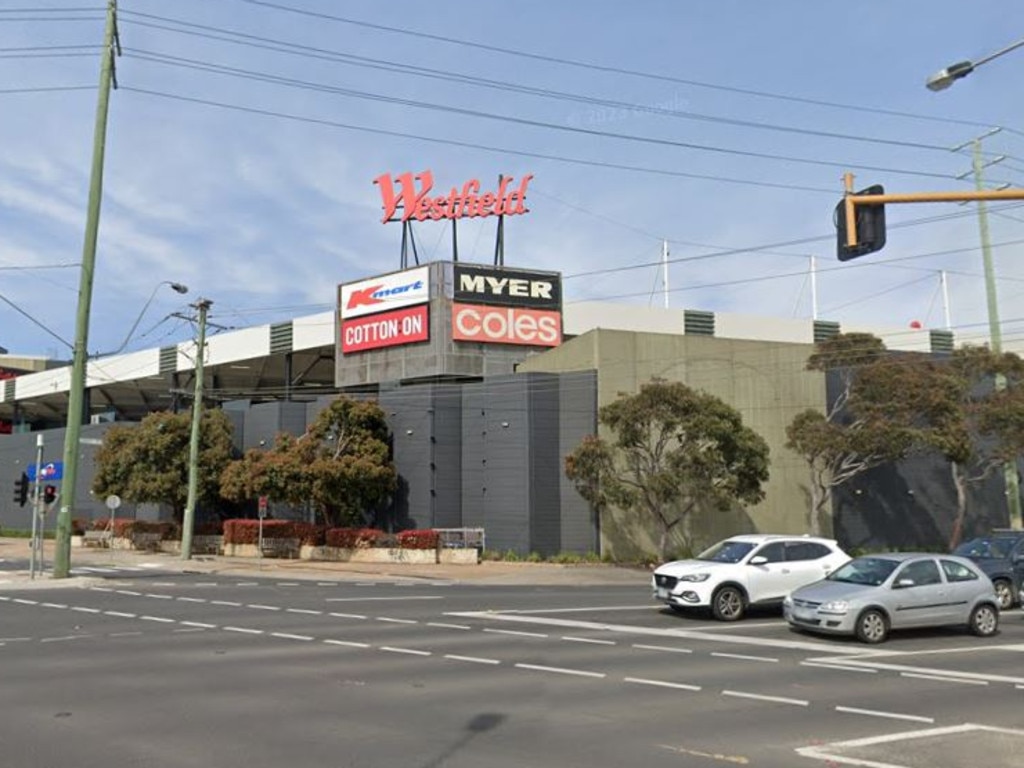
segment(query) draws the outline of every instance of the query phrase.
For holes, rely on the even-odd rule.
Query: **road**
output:
[[[841,765],[969,768],[1015,766],[1024,747],[1024,618],[1018,609],[1004,614],[1001,634],[983,641],[955,628],[898,635],[881,647],[793,634],[775,612],[759,612],[740,624],[670,614],[651,602],[646,583],[614,586],[483,586],[428,579],[295,579],[166,572],[156,562],[94,569],[86,587],[0,584],[0,747],[4,765],[21,768],[261,767],[441,768],[559,766],[760,766]]]

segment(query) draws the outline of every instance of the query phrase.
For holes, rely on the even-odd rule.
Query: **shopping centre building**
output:
[[[785,427],[800,410],[826,407],[830,392],[825,375],[804,368],[814,342],[839,332],[864,331],[878,334],[891,349],[946,353],[955,344],[950,331],[839,326],[830,322],[591,302],[564,302],[560,273],[449,261],[439,261],[339,286],[337,310],[209,336],[204,359],[207,405],[221,407],[231,418],[238,450],[270,446],[278,432],[300,433],[338,392],[377,399],[387,414],[400,482],[390,508],[371,522],[384,527],[483,527],[490,548],[528,553],[593,552],[623,557],[653,548],[652,533],[634,517],[612,509],[597,517],[564,477],[563,459],[584,437],[597,431],[597,408],[657,377],[711,392],[735,407],[771,447],[770,477],[762,503],[725,512],[702,510],[690,531],[697,543],[739,531],[808,531],[807,464],[785,447]],[[195,370],[194,341],[88,361],[86,422],[82,433],[76,517],[105,516],[102,502],[89,493],[96,451],[110,425],[135,422],[151,411],[189,409]],[[952,490],[937,486],[932,463],[908,462],[855,479],[837,495],[834,533],[849,546],[942,541],[953,507]],[[0,416],[12,433],[0,436],[0,479],[9,489],[34,457],[37,434],[42,433],[48,458],[62,455],[71,367],[0,355],[0,368],[19,374],[0,380]],[[6,494],[0,498],[0,526],[28,528],[29,515]],[[124,513],[151,516],[159,511],[128,506]],[[978,524],[1001,522],[996,504],[992,519]]]

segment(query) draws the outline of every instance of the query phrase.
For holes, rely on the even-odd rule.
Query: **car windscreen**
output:
[[[885,558],[862,557],[852,560],[839,568],[827,577],[828,580],[833,581],[874,586],[879,586],[891,575],[898,565],[898,561]]]
[[[1015,541],[1008,538],[992,538],[984,537],[971,540],[962,544],[953,550],[953,554],[970,558],[988,558],[1003,559],[1008,557]]]
[[[755,544],[741,541],[726,540],[716,544],[699,554],[696,559],[710,561],[728,563],[738,563],[754,548]]]

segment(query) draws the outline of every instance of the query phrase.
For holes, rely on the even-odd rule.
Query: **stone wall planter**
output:
[[[439,562],[437,550],[431,549],[371,548],[342,548],[323,546],[311,546],[305,545],[301,548],[300,557],[305,560],[362,563],[396,563],[419,564],[477,564],[478,554],[476,549],[441,549]]]
[[[192,554],[214,555],[220,554],[223,540],[222,536],[210,536],[194,536],[192,542]],[[160,550],[167,553],[174,554],[180,554],[181,550],[181,542],[178,540],[164,540],[160,542]]]
[[[289,538],[265,538],[263,542],[262,556],[266,557],[281,558],[298,558],[300,553],[300,540]],[[222,549],[224,556],[243,557],[260,557],[260,552],[258,544],[246,544],[224,543]]]

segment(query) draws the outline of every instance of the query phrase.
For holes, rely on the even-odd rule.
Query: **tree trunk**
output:
[[[966,514],[967,499],[966,492],[966,480],[963,475],[962,469],[957,462],[951,462],[951,473],[957,496],[957,511],[949,541],[949,550],[954,549],[961,541]]]

